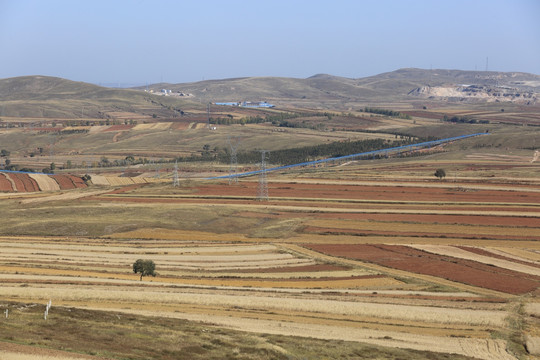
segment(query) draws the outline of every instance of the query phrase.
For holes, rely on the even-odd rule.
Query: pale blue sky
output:
[[[485,70],[487,57],[489,70],[540,73],[540,0],[466,0],[438,1],[404,0],[350,1],[287,0],[267,1],[215,0],[181,1],[159,0],[113,1],[89,0],[0,0],[0,78],[28,75],[46,75],[96,83],[144,84],[164,81],[173,83],[246,76],[278,76],[304,78],[320,73],[356,78],[373,75],[406,67],[475,70]]]

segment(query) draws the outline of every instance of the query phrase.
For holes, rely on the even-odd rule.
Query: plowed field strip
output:
[[[527,261],[521,258],[521,259],[515,256],[505,256],[501,254],[495,250],[491,249],[482,249],[477,247],[461,246],[456,246],[459,248],[476,254],[508,261],[528,266],[534,267],[540,269],[540,263],[530,262],[532,261]]]
[[[471,251],[458,247],[443,245],[409,245],[413,248],[444,256],[449,256],[461,259],[469,260],[498,267],[536,276],[538,281],[540,281],[540,267],[536,267],[520,264],[508,259],[502,259],[492,256],[487,252],[477,251],[479,252]]]
[[[491,297],[506,298],[510,297],[508,293],[478,287],[450,280],[427,274],[411,272],[399,269],[392,268],[373,263],[358,260],[335,256],[316,251],[310,249],[311,244],[305,244],[301,246],[293,244],[281,244],[291,250],[311,257],[315,259],[320,259],[326,261],[351,265],[369,269],[393,276],[409,278],[415,278],[428,283],[432,283],[455,288],[464,291],[475,294],[480,294]]]
[[[5,174],[6,178],[7,178],[12,181],[13,186],[13,190],[17,192],[25,192],[25,190],[23,182],[17,177],[12,173],[7,173]]]
[[[68,176],[64,175],[51,175],[52,178],[59,184],[60,188],[60,189],[65,190],[75,189],[76,187]]]
[[[0,191],[3,192],[12,192],[14,191],[13,186],[13,182],[8,179],[6,175],[2,174],[0,174]]]
[[[517,258],[536,262],[536,263],[540,262],[540,252],[535,252],[534,250],[530,249],[525,250],[525,249],[512,248],[508,247],[496,247],[491,249],[504,256],[512,256]]]
[[[312,244],[307,246],[314,250],[333,255],[362,260],[414,273],[420,273],[439,277],[471,285],[513,294],[521,294],[533,291],[540,286],[540,281],[532,275],[523,276],[524,274],[467,260],[459,260],[454,258],[431,254],[404,246],[394,245],[334,245]]]
[[[38,185],[34,179],[33,179],[29,176],[27,174],[13,173],[12,175],[16,177],[23,183],[24,187],[24,191],[29,192],[34,192],[39,191],[39,189]]]

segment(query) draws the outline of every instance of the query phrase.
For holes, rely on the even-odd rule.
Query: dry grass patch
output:
[[[209,232],[192,230],[181,230],[157,228],[143,228],[131,231],[114,233],[106,236],[106,238],[119,239],[152,239],[192,241],[223,242],[235,242],[240,241],[255,242],[258,240],[249,238],[242,234],[229,233],[225,234],[218,234]]]

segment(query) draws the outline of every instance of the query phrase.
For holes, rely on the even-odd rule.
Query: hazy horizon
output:
[[[3,55],[0,61],[0,78],[33,75],[53,76],[109,86],[132,86],[163,82],[180,83],[217,79],[258,76],[305,78],[321,73],[352,78],[366,77],[403,68],[507,71],[540,74],[540,23],[537,19],[540,14],[540,2],[532,0],[456,1],[338,1],[330,3],[323,1],[276,1],[264,6],[240,0],[226,2],[212,1],[189,2],[113,1],[74,2],[68,1],[0,0],[0,39]]]

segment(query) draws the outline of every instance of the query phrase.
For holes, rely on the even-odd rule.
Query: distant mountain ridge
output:
[[[335,76],[327,74],[318,74],[305,79],[274,77],[248,77],[175,84],[163,83],[147,86],[157,92],[163,88],[193,94],[195,99],[202,102],[253,100],[280,101],[287,104],[315,104],[335,106],[366,102],[380,101],[386,99],[392,101],[405,101],[419,95],[410,92],[421,87],[445,87],[469,85],[477,85],[489,88],[504,87],[515,89],[519,92],[540,93],[540,75],[517,72],[469,71],[461,70],[450,70],[438,69],[428,70],[412,68],[406,68],[373,76],[355,79]],[[477,101],[482,101],[483,97],[476,97]]]
[[[429,100],[446,102],[463,101],[477,102],[508,101],[530,104],[538,104],[540,97],[540,75],[517,72],[501,72],[406,68],[373,76],[355,79],[323,74],[318,74],[304,79],[280,77],[246,77],[176,84],[162,83],[128,89],[107,88],[96,85],[47,76],[28,76],[4,79],[0,79],[0,117],[71,118],[107,118],[121,112],[148,117],[157,116],[174,116],[176,109],[203,108],[208,103],[234,101],[256,101],[265,100],[281,107],[345,110],[369,105],[407,103]],[[148,88],[157,93],[165,89],[194,95],[188,98],[154,95],[144,92]]]

